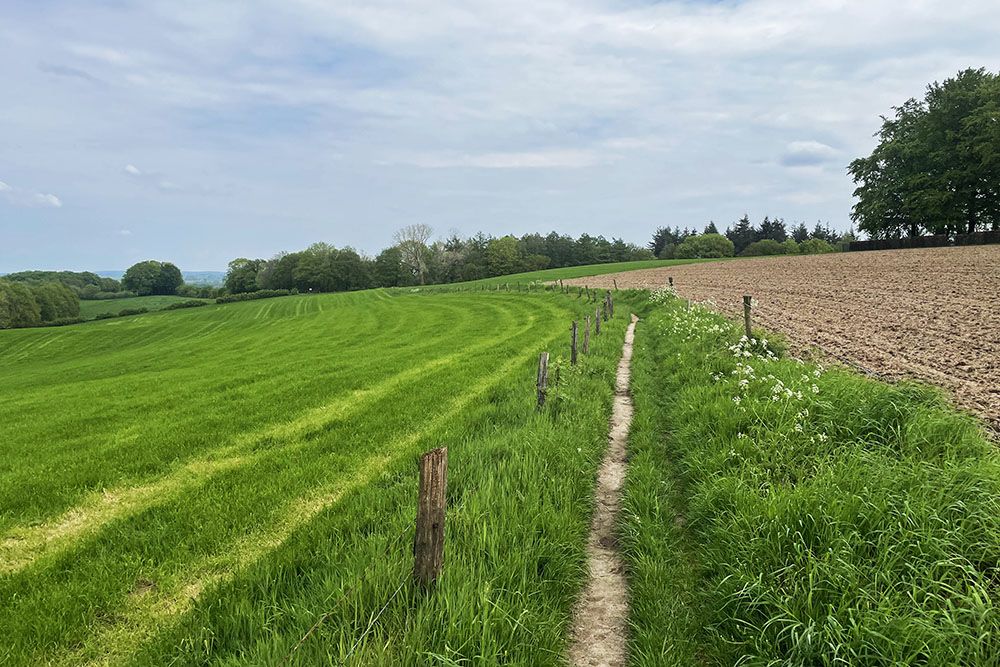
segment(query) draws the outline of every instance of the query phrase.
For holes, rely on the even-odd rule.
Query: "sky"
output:
[[[440,234],[590,233],[645,244],[659,225],[701,228],[712,219],[722,229],[745,213],[849,228],[853,186],[845,165],[872,150],[880,114],[966,67],[1000,67],[1000,4],[994,0],[773,0],[711,1],[567,0],[365,1],[3,0],[0,9],[0,273],[29,269],[110,270],[151,258],[176,262],[183,270],[222,270],[235,257],[266,257],[321,241],[375,255],[404,224],[427,223]]]

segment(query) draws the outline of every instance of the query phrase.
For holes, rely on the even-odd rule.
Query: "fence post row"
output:
[[[573,319],[571,326],[571,364],[574,365],[577,363],[577,348],[578,326],[577,321]]]
[[[749,295],[743,295],[744,316],[745,332],[748,339],[752,338],[751,312],[752,304],[752,297]]]
[[[542,352],[539,358],[539,362],[537,378],[537,406],[540,410],[544,405],[546,399],[548,371],[548,364],[549,356],[548,352]]]
[[[442,447],[427,452],[421,457],[419,465],[419,487],[416,526],[414,541],[414,577],[417,583],[426,588],[432,585],[441,573],[443,562],[443,552],[445,532],[445,504],[447,480],[447,447]]]

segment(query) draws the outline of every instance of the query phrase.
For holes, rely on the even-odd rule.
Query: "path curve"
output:
[[[634,314],[626,332],[622,355],[617,370],[615,395],[609,433],[608,447],[599,472],[595,496],[595,508],[587,547],[588,553],[589,578],[585,590],[575,608],[569,653],[570,664],[576,667],[620,667],[626,664],[626,625],[628,613],[627,588],[622,561],[618,549],[616,528],[621,506],[621,489],[626,470],[626,446],[633,414],[633,406],[629,389],[635,325],[638,319]]]

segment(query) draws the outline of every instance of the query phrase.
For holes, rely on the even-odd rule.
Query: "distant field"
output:
[[[650,260],[589,265],[551,269],[496,277],[473,281],[463,284],[487,284],[492,285],[510,283],[544,282],[610,274],[614,273],[657,268],[719,260],[680,259],[678,260]]]
[[[124,309],[137,308],[145,308],[151,311],[160,310],[173,303],[192,300],[211,301],[204,299],[192,299],[188,297],[159,295],[118,299],[96,300],[81,300],[81,316],[87,319],[92,319],[99,314],[106,313],[116,313]]]
[[[557,293],[396,294],[376,289],[364,293],[304,295],[90,322],[63,328],[0,331],[0,639],[0,665],[75,664],[278,664],[291,653],[289,664],[411,665],[477,663],[482,656],[503,656],[507,664],[559,665],[573,600],[585,575],[584,546],[592,505],[592,483],[606,440],[614,376],[628,311],[610,320],[576,370],[567,366],[569,322],[594,306]],[[410,582],[418,454],[441,445],[449,446],[448,527],[444,575],[433,595],[423,596]],[[549,350],[562,379],[545,412],[536,412],[534,383],[538,352]],[[296,644],[322,618],[323,624],[297,649]]]

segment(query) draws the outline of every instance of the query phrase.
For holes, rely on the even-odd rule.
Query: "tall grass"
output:
[[[1000,578],[1000,458],[975,421],[952,410],[937,390],[909,384],[892,385],[782,357],[777,345],[741,340],[738,327],[700,307],[690,311],[666,295],[639,329],[633,385],[637,411],[630,445],[633,456],[626,485],[624,540],[632,587],[631,648],[634,665],[862,665],[994,665],[1000,662],[1000,614],[997,607]]]
[[[376,292],[299,297],[175,311],[85,324],[65,330],[10,331],[0,339],[0,664],[278,664],[287,656],[289,664],[559,664],[571,605],[585,575],[584,550],[595,473],[605,442],[614,376],[627,316],[610,321],[577,368],[568,368],[568,324],[588,306],[563,294],[409,294]],[[420,594],[409,582],[419,453],[444,443],[450,450],[445,572],[435,591]],[[533,384],[538,351],[550,350],[562,378],[545,411],[536,413]]]

